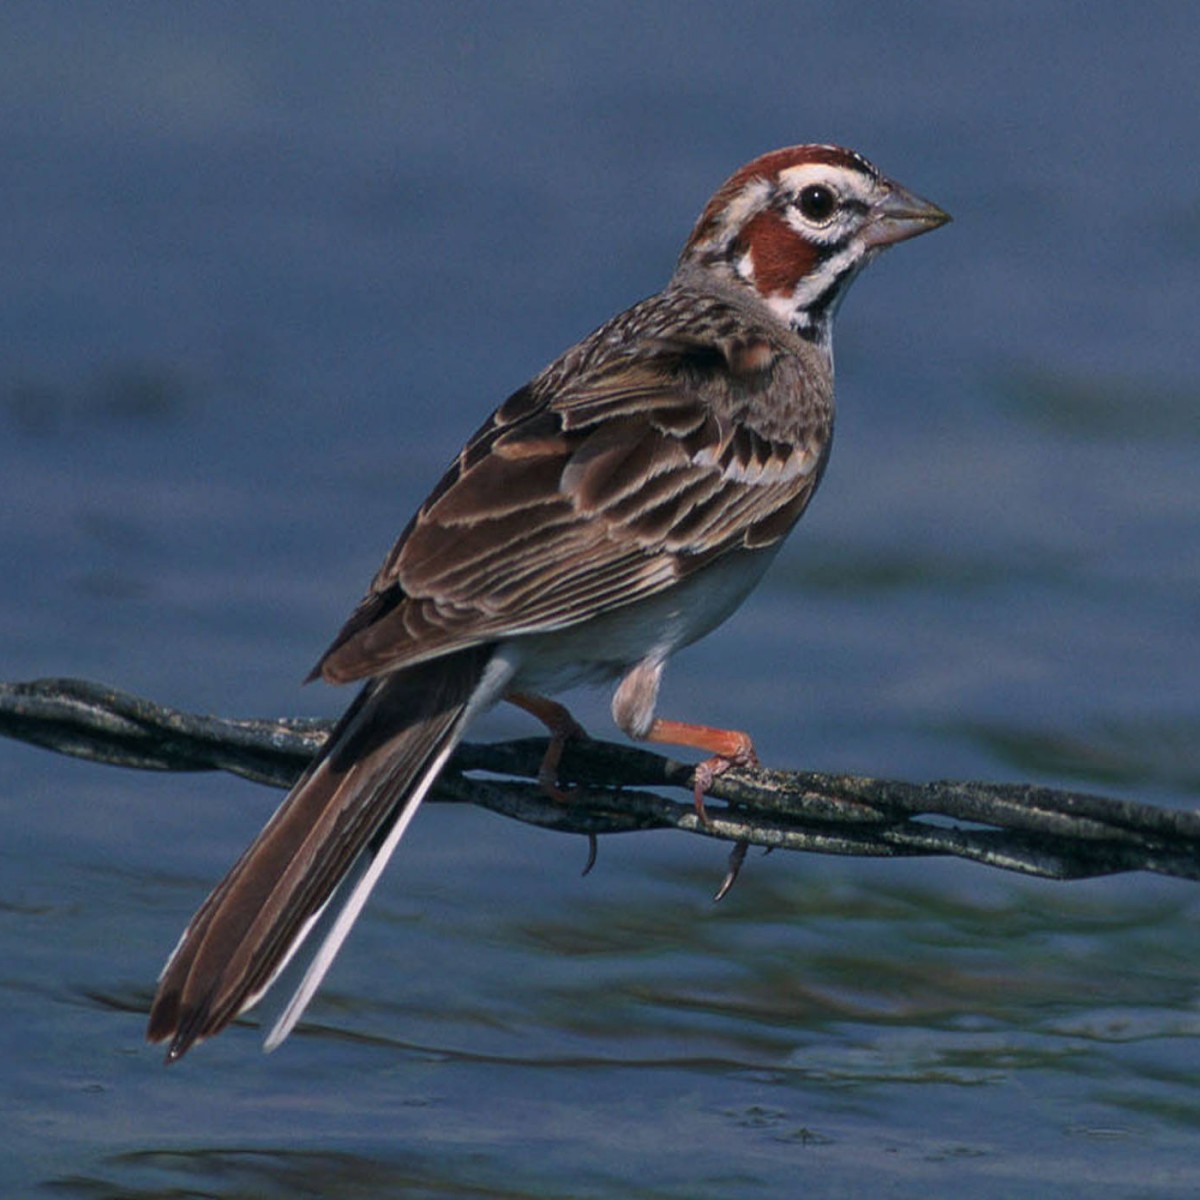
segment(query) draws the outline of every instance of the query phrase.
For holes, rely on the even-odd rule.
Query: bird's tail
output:
[[[180,1058],[193,1044],[216,1033],[258,1001],[287,967],[295,988],[265,1038],[269,1050],[285,1039],[318,987],[407,826],[474,715],[502,695],[513,669],[491,646],[479,646],[370,680],[332,733],[326,747],[286,797],[264,829],[200,907],[162,971],[150,1014],[146,1038],[153,1043],[169,1039],[167,1062]]]

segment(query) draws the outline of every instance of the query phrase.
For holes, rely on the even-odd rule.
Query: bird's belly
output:
[[[729,617],[757,584],[778,549],[774,546],[766,549],[730,555],[683,582],[658,595],[558,631],[519,636],[507,644],[518,661],[512,691],[551,692],[587,683],[602,683],[617,677],[636,664],[648,660],[661,661],[710,632]]]

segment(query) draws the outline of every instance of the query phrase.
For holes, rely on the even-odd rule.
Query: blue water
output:
[[[345,696],[297,684],[353,604],[408,515],[482,415],[569,343],[664,281],[695,214],[725,175],[758,152],[802,139],[846,142],[955,214],[954,225],[886,257],[858,283],[838,322],[839,438],[821,493],[764,585],[738,618],[671,666],[663,711],[751,730],[768,763],[896,776],[1030,779],[1189,808],[1200,793],[1200,374],[1195,347],[1200,243],[1198,13],[1188,5],[603,5],[10,5],[0,7],[0,347],[0,678],[82,675],[187,708],[228,714],[337,713]],[[584,845],[457,807],[427,809],[296,1037],[264,1059],[253,1028],[235,1028],[167,1072],[140,1039],[154,976],[187,917],[278,799],[236,779],[115,771],[0,742],[0,1099],[0,1192],[71,1196],[838,1196],[1195,1195],[1200,1185],[1200,1001],[1194,884],[1138,877],[1064,885],[1009,878],[973,865],[753,856],[727,902],[707,901],[725,866],[720,845],[666,834],[610,839],[583,881]],[[608,736],[607,697],[581,694],[571,704],[591,731]],[[481,737],[529,732],[516,712],[491,717]]]

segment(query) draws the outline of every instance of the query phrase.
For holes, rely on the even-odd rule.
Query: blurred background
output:
[[[730,624],[674,661],[663,692],[664,714],[751,730],[768,764],[902,777],[1022,779],[1191,808],[1200,790],[1200,503],[1196,276],[1200,265],[1200,9],[1182,4],[382,4],[6,4],[0,10],[0,479],[0,679],[80,675],[186,708],[229,715],[337,714],[349,694],[299,685],[417,504],[484,415],[566,346],[666,281],[695,215],[726,176],[757,153],[802,140],[845,143],[955,215],[954,225],[888,254],[857,284],[838,321],[838,440],[821,492],[761,589]],[[471,810],[426,808],[296,1037],[265,1059],[253,1029],[236,1028],[168,1072],[140,1039],[154,978],[190,913],[278,802],[278,794],[230,779],[111,770],[0,743],[0,1098],[0,1191],[71,1196],[598,1196],[961,1195],[1195,1195],[1200,1179],[1195,885],[1138,877],[1066,885],[1009,878],[976,866],[751,855],[735,892],[714,910],[724,848],[667,834],[608,840],[583,881],[584,845]],[[570,697],[588,730],[612,737],[605,694]],[[493,715],[479,737],[530,733],[516,711]]]

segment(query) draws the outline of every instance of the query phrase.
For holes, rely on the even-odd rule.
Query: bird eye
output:
[[[829,186],[813,184],[803,188],[798,197],[798,208],[805,218],[815,223],[824,223],[832,217],[836,207],[836,195]]]

